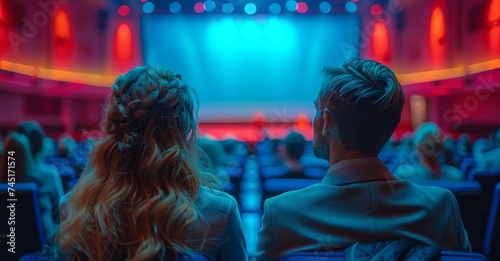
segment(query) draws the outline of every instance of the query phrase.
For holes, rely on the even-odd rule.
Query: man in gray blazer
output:
[[[378,152],[388,140],[400,122],[402,108],[405,100],[402,88],[395,75],[389,68],[375,61],[359,59],[352,59],[339,66],[326,67],[323,72],[324,80],[315,104],[317,110],[313,123],[314,134],[313,147],[315,156],[328,160],[331,166],[321,183],[300,190],[288,192],[265,201],[261,229],[258,234],[258,243],[255,258],[259,260],[277,260],[286,254],[298,251],[325,251],[344,248],[356,242],[373,242],[405,238],[414,240],[421,244],[438,246],[445,250],[464,251],[472,251],[468,237],[461,220],[459,208],[455,197],[450,191],[441,188],[421,186],[396,179],[377,157]]]

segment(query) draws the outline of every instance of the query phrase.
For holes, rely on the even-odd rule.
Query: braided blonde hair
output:
[[[203,174],[198,170],[195,159],[197,155],[196,138],[197,129],[195,115],[194,91],[186,84],[179,73],[159,67],[147,66],[140,66],[117,78],[103,122],[103,129],[108,135],[95,146],[84,175],[75,187],[61,211],[62,220],[60,230],[55,237],[55,243],[66,258],[70,260],[109,260],[116,259],[139,260],[164,260],[167,256],[197,251],[204,244],[191,245],[186,235],[188,228],[198,221],[204,219],[194,203],[200,186],[217,187],[216,181],[213,177]]]

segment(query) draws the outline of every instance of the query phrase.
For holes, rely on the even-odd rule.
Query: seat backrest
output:
[[[50,256],[46,254],[42,253],[31,253],[23,256],[18,260],[21,261],[48,261],[50,260]],[[184,255],[179,258],[178,261],[212,261],[211,259],[206,256],[202,254],[195,254],[191,255]]]
[[[344,252],[295,252],[281,257],[279,261],[341,261],[345,260],[344,256]],[[463,252],[447,251],[443,250],[441,253],[441,261],[487,261],[486,257],[480,254],[475,253]]]
[[[488,259],[484,256],[480,254],[476,253],[463,252],[449,251],[444,250],[442,251],[441,252],[441,261],[457,261],[461,260],[472,261],[487,261]]]
[[[415,181],[414,183],[421,185],[428,186],[434,186],[444,188],[450,190],[453,194],[458,195],[480,194],[482,187],[480,182],[476,181],[445,181],[437,180],[435,181]]]
[[[297,252],[288,254],[280,258],[279,261],[341,261],[345,260],[344,256],[344,252],[343,251],[341,252]]]
[[[6,203],[8,207],[4,207],[0,208],[0,215],[3,217],[8,217],[8,221],[0,222],[0,235],[1,245],[3,255],[13,255],[8,257],[9,260],[18,260],[22,255],[36,251],[40,251],[42,246],[45,242],[45,236],[39,203],[38,190],[36,183],[21,183],[17,182],[11,187],[6,183],[0,183],[0,201]],[[11,248],[15,249],[15,253],[7,252]]]
[[[495,227],[495,225],[500,225],[495,222],[497,220],[498,210],[500,203],[500,182],[498,183],[497,183],[494,190],[489,213],[486,229],[484,244],[484,253],[487,257],[489,255],[490,249]]]

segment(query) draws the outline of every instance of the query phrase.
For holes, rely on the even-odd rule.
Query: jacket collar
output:
[[[379,159],[375,157],[368,157],[366,158],[359,158],[340,161],[330,167],[322,181],[323,184],[338,185],[346,185],[346,184],[363,182],[381,180],[396,180],[396,179]]]

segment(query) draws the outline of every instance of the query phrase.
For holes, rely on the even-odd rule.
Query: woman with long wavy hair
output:
[[[215,177],[199,170],[197,161],[198,153],[196,142],[197,126],[196,117],[195,94],[178,73],[161,67],[140,66],[117,78],[105,115],[103,130],[108,135],[96,144],[90,156],[88,165],[79,181],[62,203],[60,229],[53,240],[58,249],[59,259],[72,260],[176,260],[179,256],[196,252],[204,254],[213,260],[247,260],[246,246],[237,204],[232,197],[221,191]]]

